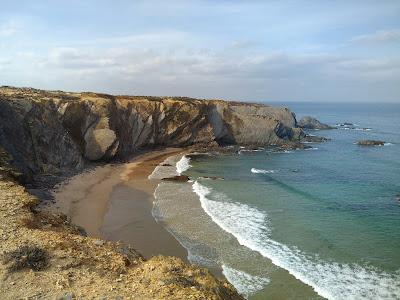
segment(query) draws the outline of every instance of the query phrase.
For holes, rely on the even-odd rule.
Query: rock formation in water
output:
[[[357,145],[366,146],[382,146],[386,143],[384,141],[376,140],[361,140],[357,142]]]
[[[115,96],[91,93],[72,93],[3,87],[0,90],[0,146],[9,157],[8,163],[14,166],[18,172],[27,175],[43,173],[52,174],[69,170],[79,170],[83,168],[86,161],[105,161],[115,158],[124,158],[134,153],[139,149],[155,147],[202,145],[209,147],[219,145],[258,145],[279,144],[299,142],[305,135],[301,129],[296,127],[295,115],[286,108],[277,108],[266,105],[184,98]]]
[[[166,181],[185,182],[186,182],[190,180],[190,178],[188,176],[184,175],[175,175],[177,176],[166,177],[161,179],[161,180]]]
[[[323,130],[330,129],[334,129],[335,127],[330,126],[326,124],[322,123],[316,119],[312,117],[308,116],[301,118],[298,124],[299,127],[305,129],[314,129]]]

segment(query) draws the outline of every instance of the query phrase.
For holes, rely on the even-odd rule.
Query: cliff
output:
[[[204,147],[215,147],[229,145],[257,146],[270,144],[285,145],[297,144],[305,135],[296,125],[295,115],[287,109],[254,104],[183,98],[115,96],[91,93],[72,93],[4,87],[0,89],[0,268],[0,294],[2,299],[12,299],[24,297],[52,299],[94,298],[125,299],[242,299],[231,285],[225,281],[217,279],[206,270],[188,265],[175,257],[156,257],[146,261],[134,250],[115,243],[99,241],[82,235],[81,230],[72,224],[63,215],[53,215],[35,209],[39,200],[22,187],[41,176],[49,178],[81,170],[92,161],[107,161],[126,158],[141,149],[172,146],[177,147],[195,146]]]
[[[285,108],[276,108],[264,105],[214,100],[204,100],[185,98],[115,96],[91,93],[72,93],[1,87],[0,92],[0,145],[9,157],[9,162],[20,173],[31,176],[35,174],[46,173],[54,174],[68,170],[78,170],[83,168],[86,161],[105,161],[115,158],[124,158],[143,148],[174,146],[179,147],[194,145],[214,146],[219,145],[253,145],[282,144],[289,141],[298,142],[304,135],[301,129],[296,128],[295,115]]]

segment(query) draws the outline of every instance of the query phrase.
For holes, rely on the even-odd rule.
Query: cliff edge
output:
[[[0,92],[0,146],[10,157],[9,162],[21,173],[27,176],[42,173],[54,173],[70,170],[79,170],[83,168],[86,161],[106,161],[115,158],[126,158],[140,149],[156,147],[181,147],[193,145],[215,146],[236,145],[247,145],[262,146],[272,144],[283,144],[289,142],[298,142],[304,135],[301,129],[296,127],[295,115],[286,108],[277,108],[266,105],[185,98],[126,96],[115,96],[92,93],[71,93],[23,88],[1,87]]]

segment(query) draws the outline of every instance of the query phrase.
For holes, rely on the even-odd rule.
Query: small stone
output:
[[[94,244],[98,246],[103,246],[105,243],[105,241],[101,240],[98,240],[94,241]]]
[[[67,293],[62,296],[56,299],[59,300],[73,300],[75,297],[74,293],[70,292]]]
[[[164,286],[165,284],[165,282],[161,280],[157,283],[161,286]]]

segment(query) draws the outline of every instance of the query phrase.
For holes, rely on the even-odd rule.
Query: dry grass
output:
[[[3,261],[7,264],[9,264],[8,269],[10,271],[17,271],[25,269],[30,269],[36,271],[42,270],[48,266],[49,260],[48,253],[44,250],[34,245],[24,245],[12,251],[5,253],[3,257]]]

